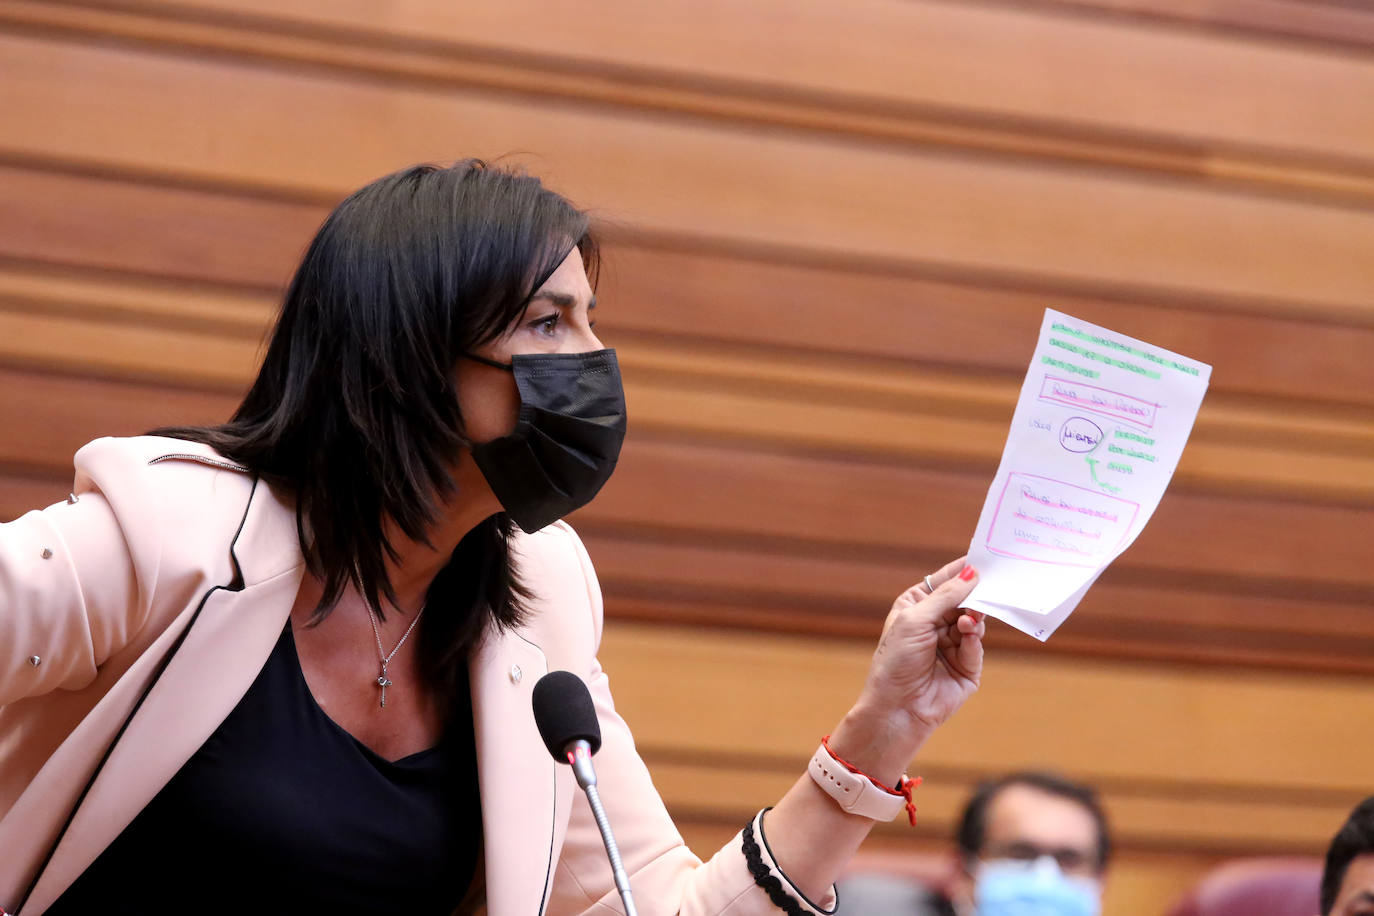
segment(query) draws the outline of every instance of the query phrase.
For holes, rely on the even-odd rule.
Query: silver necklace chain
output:
[[[403,635],[389,654],[384,651],[376,618],[369,607],[365,607],[373,630],[380,663],[380,674],[374,682],[380,687],[380,708],[386,708],[386,688],[393,685],[386,674],[390,662],[413,631],[423,613],[423,605]]]

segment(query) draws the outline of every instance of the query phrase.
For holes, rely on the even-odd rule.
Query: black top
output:
[[[466,694],[454,700],[455,718],[439,745],[393,762],[373,753],[328,717],[315,701],[303,677],[289,624],[251,688],[218,729],[104,852],[46,912],[51,916],[94,914],[281,913],[346,916],[451,914],[471,884],[482,841],[470,699]]]

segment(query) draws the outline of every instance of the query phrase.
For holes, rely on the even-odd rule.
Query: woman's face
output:
[[[532,296],[524,313],[497,339],[477,349],[476,354],[498,362],[509,363],[512,356],[521,354],[585,352],[602,349],[603,345],[594,333],[591,312],[596,304],[579,250],[575,246],[554,272]],[[517,421],[520,403],[513,375],[507,371],[464,358],[457,366],[458,398],[468,437],[474,442],[486,442],[513,432]]]

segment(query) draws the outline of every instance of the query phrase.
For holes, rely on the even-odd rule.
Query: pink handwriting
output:
[[[1105,560],[1110,550],[1125,543],[1140,508],[1139,504],[1067,482],[1019,472],[1010,472],[995,506],[992,522],[986,537],[987,549],[996,554],[1045,564],[1092,567]],[[1084,527],[1083,518],[1091,518],[1097,523]]]
[[[1066,379],[1052,376],[1045,376],[1039,396],[1040,400],[1071,406],[1112,418],[1127,421],[1145,428],[1152,428],[1155,422],[1158,405],[1124,394]]]

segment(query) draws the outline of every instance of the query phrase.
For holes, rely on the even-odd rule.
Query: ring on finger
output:
[[[931,577],[928,573],[924,578],[924,583],[929,592],[932,593],[935,591],[936,587],[932,581]]]

